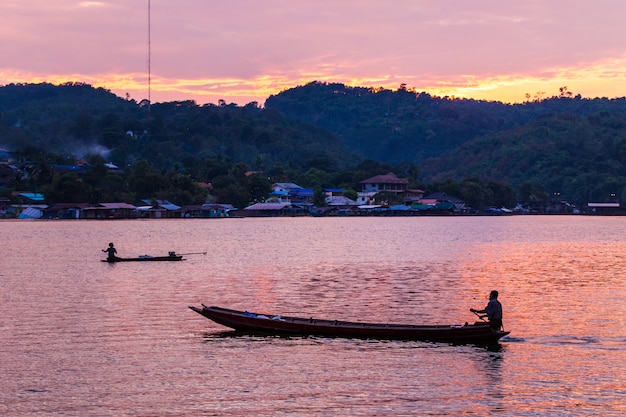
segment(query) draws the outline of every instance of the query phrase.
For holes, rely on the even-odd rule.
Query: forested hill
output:
[[[363,157],[390,163],[406,160],[417,164],[420,169],[420,178],[427,182],[473,178],[510,183],[516,188],[526,183],[545,189],[549,193],[558,193],[572,200],[605,200],[613,193],[620,199],[626,190],[626,99],[584,99],[569,92],[564,87],[556,96],[515,105],[472,100],[435,97],[403,88],[395,91],[314,82],[268,98],[265,107],[312,123],[336,133],[350,148]]]
[[[548,115],[564,114],[585,117],[603,112],[626,114],[626,99],[615,100],[601,99],[588,100],[573,96],[564,89],[557,97],[515,105],[467,99],[441,98],[403,88],[396,91],[358,87],[350,87],[340,84],[313,82],[306,85],[290,89],[268,98],[265,104],[265,108],[276,110],[288,116],[310,122],[336,133],[356,152],[367,158],[392,163],[406,160],[419,163],[430,157],[439,156],[477,138],[490,134],[512,130]]]
[[[117,96],[106,90],[79,83],[6,85],[0,88],[0,148],[16,151],[37,149],[58,155],[47,163],[63,163],[63,154],[79,158],[97,153],[118,166],[131,167],[136,161],[146,159],[155,169],[180,172],[198,181],[214,181],[214,166],[244,164],[246,169],[263,172],[273,179],[290,179],[311,187],[301,174],[313,169],[319,186],[356,188],[364,175],[382,174],[394,170],[401,176],[411,171],[410,185],[436,191],[439,183],[452,179],[458,182],[469,178],[507,183],[517,190],[529,184],[551,193],[560,193],[570,200],[606,200],[612,193],[623,199],[626,188],[626,99],[582,99],[563,88],[557,96],[514,105],[492,102],[436,97],[402,87],[396,91],[315,82],[269,97],[263,109],[254,103],[243,106],[225,103],[202,105],[189,101],[148,104]],[[363,165],[372,168],[362,173]]]
[[[242,107],[233,104],[199,105],[192,101],[157,103],[150,106],[116,96],[107,90],[79,83],[69,83],[57,86],[43,82],[43,84],[13,84],[0,87],[0,147],[13,151],[34,148],[47,152],[83,157],[96,153],[120,166],[126,166],[144,158],[158,169],[179,169],[194,175],[203,181],[211,181],[199,174],[206,166],[206,160],[220,159],[232,164],[243,163],[256,170],[268,170],[275,168],[305,169],[312,166],[330,170],[343,169],[358,159],[344,144],[328,131],[294,118],[288,118],[275,111],[259,108],[254,102]]]
[[[538,185],[551,194],[557,194],[572,201],[596,201],[621,200],[626,199],[626,114],[611,114],[604,111],[594,115],[585,117],[569,114],[554,114],[541,117],[515,129],[498,132],[474,139],[438,157],[427,160],[420,165],[422,176],[435,180],[473,177],[495,179],[518,187],[522,184],[529,183]]]

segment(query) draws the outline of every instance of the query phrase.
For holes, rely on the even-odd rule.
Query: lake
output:
[[[546,216],[504,217],[314,218],[266,218],[92,221],[1,221],[3,257],[0,270],[0,416],[485,416],[626,416],[626,279],[626,217]],[[236,336],[187,308],[200,303],[263,313],[347,320],[425,324],[460,324],[477,319],[468,308],[484,308],[491,289],[498,289],[504,309],[504,328],[512,332],[495,348],[422,342],[296,337]],[[104,263],[102,249],[114,241],[119,256],[164,255],[169,251],[188,254],[183,262]]]

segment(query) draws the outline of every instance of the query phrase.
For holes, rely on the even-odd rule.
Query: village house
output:
[[[289,192],[289,197],[291,202],[295,204],[303,204],[307,205],[313,203],[314,195],[315,194],[314,190],[306,188],[299,188]]]
[[[272,186],[272,191],[269,198],[266,202],[281,203],[288,203],[291,201],[290,192],[304,188],[294,183],[274,183]]]
[[[423,190],[408,188],[409,182],[407,179],[399,178],[393,173],[389,173],[382,175],[378,175],[364,180],[360,182],[361,186],[361,190],[358,194],[357,203],[361,205],[371,205],[373,201],[373,197],[380,192],[389,192],[397,194],[401,196],[404,204],[409,205],[419,201],[423,198],[424,194]]]
[[[326,204],[329,206],[342,207],[346,207],[359,206],[358,202],[355,201],[349,198],[342,195],[340,196],[332,196],[326,197]]]
[[[88,219],[128,219],[137,218],[137,207],[131,204],[125,203],[100,203],[96,205],[89,207],[83,209],[83,218]]]
[[[439,212],[459,212],[466,213],[467,208],[462,200],[456,197],[451,196],[444,192],[435,192],[423,198],[420,202],[413,205],[413,207],[421,210],[428,209],[433,209]]]
[[[166,200],[159,200],[153,201],[145,199],[141,201],[146,205],[138,206],[137,209],[138,216],[142,218],[181,218],[181,207]]]
[[[404,198],[404,202],[405,204],[410,206],[414,203],[419,202],[424,198],[424,191],[420,189],[408,189],[405,191]]]
[[[38,204],[39,205],[44,204],[45,197],[43,193],[25,192],[15,191],[11,194],[16,198],[20,205]]]
[[[407,179],[399,178],[393,173],[389,173],[384,175],[379,175],[360,181],[362,188],[361,192],[373,192],[377,193],[385,191],[397,193],[403,193],[407,190],[409,181]]]
[[[343,196],[344,190],[339,188],[325,188],[324,187],[323,192],[329,197]]]
[[[43,212],[42,218],[49,219],[79,219],[83,217],[82,212],[85,208],[90,207],[90,204],[84,203],[56,203],[44,209]]]
[[[181,207],[181,217],[186,218],[221,218],[230,217],[229,212],[237,210],[230,204],[218,204],[214,203],[212,204],[192,205]]]
[[[394,193],[403,194],[408,187],[408,180],[399,178],[393,173],[387,173],[389,174],[379,175],[360,181],[361,190],[358,194],[357,203],[360,205],[371,205],[373,201],[374,196],[379,193],[385,191]]]
[[[626,214],[626,210],[622,207],[619,202],[589,202],[587,205],[587,210],[589,214],[596,215],[622,215]]]
[[[310,214],[309,209],[287,202],[279,203],[269,203],[257,203],[247,207],[243,211],[244,216],[249,217],[282,217],[305,216]]]
[[[281,203],[301,203],[310,204],[313,202],[314,192],[312,189],[304,188],[294,183],[276,183],[272,185],[272,192],[270,193],[270,197],[266,202]]]

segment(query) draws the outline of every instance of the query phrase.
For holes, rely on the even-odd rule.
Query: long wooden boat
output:
[[[116,257],[112,259],[107,258],[102,260],[102,262],[114,263],[121,262],[138,262],[161,261],[179,261],[183,260],[183,255],[169,255],[167,256],[142,256],[131,258],[126,258]]]
[[[407,340],[417,340],[466,344],[493,344],[511,332],[494,330],[485,322],[477,322],[473,324],[455,325],[424,325],[394,324],[355,322],[292,317],[278,315],[262,314],[233,310],[214,306],[208,307],[202,304],[202,307],[189,306],[190,309],[219,324],[242,332],[251,333],[306,335],[316,335],[330,337],[361,338]]]

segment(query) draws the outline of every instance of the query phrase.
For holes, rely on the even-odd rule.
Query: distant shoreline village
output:
[[[315,191],[292,183],[274,183],[269,197],[266,201],[253,204],[240,210],[229,204],[210,203],[198,205],[179,206],[168,201],[156,200],[142,200],[136,205],[123,202],[107,202],[95,204],[81,203],[67,203],[45,204],[45,195],[33,192],[13,192],[14,202],[7,198],[0,198],[0,218],[11,219],[90,219],[94,220],[139,219],[222,218],[261,217],[299,217],[303,216],[322,217],[357,216],[395,217],[404,216],[481,216],[569,214],[602,215],[626,215],[626,210],[617,202],[589,203],[583,207],[578,207],[570,203],[556,199],[527,206],[519,204],[514,208],[498,207],[489,207],[479,210],[469,207],[460,199],[442,192],[425,195],[422,189],[408,189],[409,180],[397,177],[394,172],[369,178],[360,182],[361,188],[355,200],[346,197],[342,189],[324,188],[324,206],[314,206]],[[395,196],[395,200],[401,199],[403,204],[392,204],[380,199],[381,193]]]

